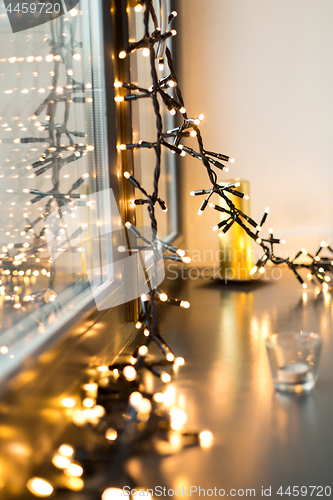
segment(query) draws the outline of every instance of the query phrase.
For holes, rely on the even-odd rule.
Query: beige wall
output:
[[[329,0],[204,0],[179,0],[176,4],[179,15],[177,22],[180,64],[180,82],[189,116],[205,113],[202,129],[206,148],[228,154],[236,159],[228,174],[220,174],[218,178],[239,177],[250,181],[251,215],[258,221],[266,205],[271,209],[266,228],[273,227],[276,235],[287,239],[286,249],[304,246],[313,251],[323,238],[333,240],[333,2]],[[211,229],[216,223],[216,212],[208,208],[200,218],[196,213],[202,199],[189,197],[190,190],[210,187],[204,167],[196,160],[188,156],[180,164],[184,174],[184,187],[183,200],[187,248],[202,252],[206,249],[218,250],[218,237]]]

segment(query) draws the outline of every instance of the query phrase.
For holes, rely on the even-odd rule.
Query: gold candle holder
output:
[[[253,261],[252,240],[240,225],[234,223],[230,229],[223,236],[219,238],[220,242],[220,274],[224,280],[236,280],[247,281],[252,279],[250,272],[253,267]],[[238,179],[232,179],[219,184],[223,186],[236,182],[240,182],[240,191],[247,197],[241,198],[228,194],[228,196],[237,208],[248,215],[250,215],[250,203],[248,198],[249,194],[249,182]],[[219,211],[219,222],[226,220],[230,216]],[[220,197],[219,205],[223,208],[228,209],[226,202]]]

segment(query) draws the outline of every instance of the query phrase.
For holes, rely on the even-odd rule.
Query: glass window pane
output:
[[[176,160],[174,154],[162,147],[162,166],[159,187],[159,196],[167,203],[168,213],[163,213],[157,206],[156,213],[158,224],[158,233],[160,238],[167,241],[172,241],[178,233],[177,218],[176,171]],[[143,141],[156,142],[156,120],[151,99],[141,99],[132,103],[133,111],[133,142]],[[155,155],[153,149],[140,149],[134,151],[135,177],[141,176],[141,183],[150,194],[153,190],[153,180],[155,164]],[[149,89],[152,84],[149,57],[144,57],[144,50],[140,49],[131,55],[131,73],[133,81],[137,81],[140,87]],[[143,12],[135,13],[134,22],[131,23],[131,38],[138,40],[144,37]],[[174,117],[169,113],[161,99],[160,108],[164,130],[166,131],[174,127]],[[143,221],[139,223],[150,227],[150,220],[147,210],[143,210]],[[162,79],[170,74],[166,66],[163,70],[158,69],[158,78]],[[167,16],[170,11],[170,2],[162,2],[169,7],[161,12]],[[159,3],[154,1],[155,11],[160,14]],[[169,39],[167,44],[171,49],[171,43]]]
[[[1,82],[0,103],[0,208],[2,215],[0,222],[0,352],[7,363],[24,338],[24,345],[33,345],[38,334],[51,332],[61,319],[67,318],[73,309],[73,302],[90,289],[90,285],[97,286],[112,278],[112,259],[111,244],[105,236],[101,245],[101,237],[110,227],[110,210],[108,161],[104,106],[103,60],[100,3],[82,0],[78,2],[66,2],[66,7],[76,5],[62,16],[38,26],[13,33],[4,5],[0,11],[0,72]],[[50,261],[73,245],[75,241],[75,268],[63,269]],[[94,210],[89,209],[84,220],[78,216],[87,206],[87,202],[95,192],[101,192]],[[85,273],[87,269],[93,270],[88,280]],[[75,222],[68,225],[68,216]],[[55,248],[58,253],[50,255]]]

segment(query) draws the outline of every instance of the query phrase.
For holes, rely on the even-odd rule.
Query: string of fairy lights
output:
[[[327,273],[333,271],[333,261],[321,255],[324,248],[333,253],[331,246],[323,242],[314,256],[303,249],[292,260],[274,256],[274,245],[284,243],[269,231],[268,239],[260,236],[269,212],[266,208],[259,223],[237,208],[229,196],[244,197],[237,182],[221,186],[214,168],[227,173],[229,164],[234,162],[229,156],[205,150],[199,126],[204,117],[189,118],[177,80],[171,53],[165,42],[177,34],[175,29],[167,30],[177,13],[172,12],[165,21],[165,0],[159,1],[164,17],[159,24],[152,0],[137,0],[135,12],[143,11],[144,37],[118,53],[121,60],[141,49],[143,56],[149,57],[152,85],[146,89],[132,83],[115,81],[116,96],[115,100],[119,106],[141,99],[151,99],[156,121],[156,142],[141,141],[117,146],[121,154],[137,149],[150,148],[156,157],[152,192],[143,187],[131,172],[124,172],[125,178],[141,195],[131,202],[131,207],[147,206],[153,237],[149,240],[129,222],[125,223],[126,230],[134,237],[136,244],[118,247],[118,252],[139,252],[142,266],[146,275],[149,291],[141,295],[139,317],[136,324],[141,340],[130,356],[124,355],[111,365],[95,366],[93,380],[83,386],[80,399],[66,398],[61,402],[71,413],[72,422],[84,431],[88,428],[105,437],[102,444],[75,447],[70,444],[61,444],[51,459],[56,472],[62,471],[62,476],[53,475],[53,481],[33,476],[26,485],[33,495],[46,497],[57,491],[84,492],[87,496],[95,499],[101,495],[102,500],[115,500],[126,497],[123,488],[125,484],[133,488],[137,486],[127,469],[128,459],[138,452],[153,451],[161,455],[167,455],[180,451],[187,446],[200,445],[207,449],[214,443],[211,432],[189,433],[183,429],[187,419],[185,411],[175,406],[175,397],[170,386],[158,392],[147,390],[146,378],[155,376],[158,384],[169,384],[173,376],[185,362],[184,358],[175,355],[160,333],[157,303],[173,305],[186,309],[190,307],[189,302],[170,297],[157,287],[157,272],[160,249],[170,252],[164,258],[189,263],[184,251],[159,239],[157,233],[156,207],[166,212],[168,207],[158,192],[161,169],[161,150],[165,148],[182,157],[188,154],[202,162],[212,187],[191,192],[191,196],[205,196],[198,212],[200,216],[208,206],[226,215],[226,219],[213,228],[222,237],[236,222],[262,248],[263,254],[250,273],[263,272],[268,261],[278,265],[284,263],[292,270],[304,288],[306,284],[298,272],[302,267],[326,289],[330,280]],[[55,62],[53,91],[36,112],[34,119],[46,108],[46,122],[37,122],[38,126],[49,132],[50,144],[39,160],[32,165],[37,177],[52,169],[53,188],[48,191],[28,190],[33,197],[31,203],[50,197],[38,222],[28,220],[26,231],[34,231],[34,227],[50,213],[50,201],[54,199],[59,209],[70,200],[74,201],[82,197],[73,193],[85,180],[80,178],[65,192],[60,191],[59,172],[63,166],[80,158],[93,148],[75,143],[75,137],[84,137],[78,132],[71,132],[66,128],[70,102],[86,102],[80,97],[75,101],[71,92],[83,92],[84,86],[72,78],[70,65],[66,66],[68,78],[68,90],[57,88],[57,64],[63,60],[62,50],[66,47],[72,59],[76,43],[72,32],[70,46],[65,46],[55,35],[52,56]],[[160,108],[161,102],[170,113],[181,117],[182,125],[164,132]],[[60,101],[66,105],[64,123],[58,127],[54,120],[55,108]],[[143,250],[153,252],[153,263],[149,277],[142,254]],[[187,136],[197,140],[198,151],[180,142]],[[102,469],[107,472],[106,479],[100,481],[97,488],[93,476]],[[224,200],[227,208],[212,204],[211,199],[216,194]],[[170,73],[167,77],[158,78],[157,70],[162,71],[166,65]],[[158,347],[161,356],[152,355],[151,343]],[[21,259],[36,258],[35,253],[30,250]],[[62,134],[69,139],[68,147],[61,144]],[[34,237],[39,244],[44,235],[43,231]],[[299,262],[301,256],[309,258],[309,263]],[[153,498],[147,491],[146,498]],[[38,138],[29,138],[33,143]],[[128,493],[127,498],[134,498]]]
[[[93,385],[95,392],[82,400],[82,408],[73,413],[73,421],[79,425],[87,423],[105,434],[112,450],[101,448],[88,452],[84,449],[73,450],[67,445],[61,445],[52,460],[54,466],[63,470],[67,476],[76,474],[77,488],[89,493],[89,487],[77,478],[92,464],[103,460],[112,464],[109,486],[102,492],[102,500],[115,500],[124,496],[123,485],[136,486],[133,480],[124,469],[127,459],[135,451],[142,451],[142,439],[147,447],[151,439],[167,448],[167,453],[179,451],[185,438],[190,440],[190,445],[199,443],[204,447],[210,447],[214,439],[208,430],[198,435],[179,432],[186,421],[186,413],[178,408],[165,409],[166,393],[148,394],[143,383],[145,371],[154,375],[167,385],[171,380],[171,374],[163,368],[172,366],[175,371],[185,363],[184,359],[176,356],[160,335],[156,305],[156,301],[173,304],[186,308],[190,307],[188,302],[170,298],[156,286],[157,251],[159,246],[169,251],[172,259],[189,262],[185,252],[155,238],[151,241],[144,237],[129,221],[125,226],[137,240],[137,244],[130,247],[118,247],[119,252],[137,252],[151,250],[155,257],[151,279],[147,279],[149,292],[141,296],[141,312],[136,327],[143,332],[143,340],[128,359],[121,359],[110,366],[98,368],[104,372],[112,374],[106,380],[106,384],[88,384],[89,391]],[[227,218],[212,228],[222,236],[237,222],[265,252],[251,272],[262,271],[269,259],[275,264],[287,263],[304,287],[304,282],[298,272],[299,267],[305,267],[325,286],[328,282],[327,272],[331,270],[332,262],[319,255],[326,244],[322,243],[314,257],[303,250],[292,260],[279,258],[274,255],[274,245],[282,242],[269,231],[269,238],[263,239],[260,234],[270,211],[266,209],[259,223],[238,209],[229,196],[244,197],[237,182],[221,186],[213,167],[226,172],[228,162],[233,163],[232,159],[225,155],[205,150],[199,126],[203,116],[194,119],[188,118],[174,68],[170,51],[165,47],[165,52],[161,51],[160,45],[168,38],[176,35],[175,29],[162,33],[151,0],[137,2],[135,11],[139,12],[144,8],[144,19],[145,33],[144,38],[120,52],[119,57],[123,59],[138,49],[142,49],[143,55],[150,58],[152,85],[148,90],[132,83],[114,82],[119,94],[114,98],[119,105],[139,99],[152,99],[156,120],[157,137],[155,142],[142,142],[118,145],[119,151],[147,148],[155,151],[155,164],[153,193],[149,193],[130,172],[124,172],[124,176],[142,196],[131,202],[132,207],[147,205],[153,234],[158,230],[155,210],[156,204],[165,212],[167,208],[164,200],[160,199],[158,185],[161,168],[161,148],[165,147],[182,157],[188,154],[202,162],[206,168],[212,188],[193,191],[192,196],[206,196],[198,211],[199,216],[209,206],[225,214]],[[180,126],[164,133],[158,96],[172,115],[181,114],[183,122]],[[170,72],[169,76],[158,79],[156,67],[156,53],[160,70],[164,68],[164,54]],[[183,137],[197,138],[199,152],[181,143]],[[149,352],[150,342],[155,342],[163,355],[161,359],[152,357]],[[225,201],[227,208],[212,204],[210,200],[215,193]],[[307,255],[310,260],[309,264],[298,263],[297,258]],[[154,23],[154,32],[149,33],[149,17]],[[64,456],[63,449],[71,451],[70,457]],[[30,486],[30,492],[36,486],[34,477]],[[177,15],[174,11],[169,17],[169,23]],[[122,412],[122,418],[117,418],[117,413]],[[175,96],[167,94],[174,89]],[[155,446],[155,451],[161,452],[160,448]]]
[[[171,78],[158,79],[156,64],[157,59],[161,70],[163,65],[164,53],[171,53],[164,43],[167,39],[177,34],[175,30],[167,31],[162,33],[152,2],[137,2],[136,11],[140,12],[144,5],[144,38],[137,42],[130,44],[127,49],[119,52],[119,58],[123,59],[138,49],[143,49],[143,55],[150,58],[150,67],[152,82],[150,89],[145,89],[133,84],[116,81],[114,85],[116,90],[125,89],[137,92],[126,95],[116,95],[115,100],[120,106],[124,102],[145,98],[151,98],[156,120],[156,142],[152,143],[141,141],[136,144],[121,144],[117,146],[120,152],[147,147],[155,152],[155,163],[153,187],[153,191],[150,195],[132,174],[126,171],[123,175],[144,197],[132,200],[132,207],[147,205],[153,235],[157,235],[157,222],[155,212],[156,205],[159,205],[164,213],[168,210],[165,201],[159,197],[159,182],[161,170],[161,148],[165,145],[171,149],[178,148],[166,142],[166,137],[171,135],[163,133],[163,126],[158,96],[161,97],[168,110],[174,114],[177,110],[181,113],[186,113],[185,108],[163,90],[164,85],[171,89]],[[127,251],[134,252],[142,250],[142,243],[147,245],[145,249],[153,252],[153,264],[151,270],[151,278],[147,280],[149,293],[141,295],[141,311],[139,319],[135,326],[139,329],[144,328],[145,342],[133,355],[133,366],[123,368],[134,372],[135,368],[143,366],[159,377],[164,382],[168,382],[172,379],[168,373],[158,367],[161,363],[146,363],[145,356],[148,352],[148,346],[152,341],[156,343],[165,357],[163,363],[180,365],[184,363],[183,358],[177,358],[160,334],[156,301],[181,307],[187,309],[190,305],[188,301],[171,298],[157,287],[157,272],[159,248],[169,251],[170,255],[165,255],[164,258],[188,263],[192,260],[185,256],[185,251],[160,240],[156,237],[149,242],[130,222],[126,222],[125,226],[137,240],[137,244],[130,248],[126,247],[117,248],[121,252]],[[149,27],[150,17],[154,24],[154,31],[150,33]],[[169,25],[177,13],[173,12],[168,18]],[[142,267],[146,266],[142,260]]]
[[[105,437],[104,444],[93,446],[61,444],[51,459],[55,471],[63,471],[62,477],[53,472],[50,481],[40,477],[31,477],[27,484],[28,490],[35,496],[48,496],[55,492],[63,495],[64,491],[80,491],[96,499],[96,482],[90,479],[103,468],[107,467],[107,483],[99,485],[102,500],[114,500],[124,497],[123,486],[137,487],[136,481],[129,475],[126,466],[129,458],[138,452],[152,451],[160,455],[169,455],[180,451],[188,446],[199,445],[203,448],[209,448],[213,442],[212,433],[207,430],[200,432],[187,432],[183,429],[187,419],[186,412],[175,405],[175,391],[170,387],[163,391],[153,392],[147,390],[149,377],[157,378],[157,384],[169,384],[173,376],[185,362],[183,357],[175,355],[160,333],[158,316],[157,303],[174,305],[188,310],[190,302],[170,297],[157,286],[157,270],[162,248],[164,252],[163,258],[188,263],[192,260],[185,255],[185,251],[159,239],[157,234],[156,205],[165,213],[168,207],[159,195],[159,181],[161,169],[161,147],[165,145],[172,150],[180,149],[165,141],[173,134],[164,134],[158,96],[159,94],[171,112],[178,103],[161,89],[165,85],[159,82],[155,66],[156,58],[154,44],[158,43],[157,56],[161,68],[164,51],[170,55],[163,42],[176,32],[162,34],[158,27],[157,18],[151,0],[137,4],[135,11],[140,11],[145,4],[144,19],[145,35],[152,75],[152,87],[145,96],[152,99],[157,125],[157,141],[150,148],[154,150],[156,163],[152,193],[148,193],[128,171],[123,176],[136,187],[142,197],[131,202],[132,207],[146,205],[151,220],[152,238],[148,238],[129,222],[124,223],[132,238],[127,238],[128,246],[117,247],[119,252],[139,253],[141,262],[147,281],[149,291],[141,296],[141,312],[135,326],[142,339],[130,357],[124,356],[109,366],[96,366],[96,378],[83,386],[81,401],[66,397],[61,404],[71,412],[72,422],[83,430],[88,427]],[[53,189],[47,192],[28,190],[33,197],[31,204],[49,197],[56,202],[59,208],[69,200],[83,197],[73,193],[84,181],[79,178],[66,193],[60,191],[58,173],[63,164],[74,161],[91,149],[76,145],[71,140],[73,135],[64,124],[59,132],[70,138],[70,146],[61,147],[59,135],[54,141],[53,109],[47,108],[49,123],[37,124],[50,132],[50,145],[39,160],[32,165],[36,175],[41,175],[53,168]],[[36,225],[50,213],[50,201],[47,202],[44,214],[34,221],[28,221],[27,231],[32,231]],[[148,251],[153,253],[153,263],[149,275],[142,253]],[[150,36],[149,29],[150,16],[155,23],[155,31]],[[49,104],[46,99],[33,118],[37,120],[39,112]],[[162,355],[153,355],[151,345],[155,344]],[[39,241],[44,235],[45,230],[35,236]],[[125,148],[121,145],[118,150],[133,149],[133,145]],[[116,89],[127,85],[116,82]],[[116,101],[121,103],[123,99],[116,95]],[[133,52],[134,46],[129,46],[128,53]],[[73,152],[64,158],[64,152]],[[53,92],[51,97],[53,101],[56,97]],[[175,14],[169,16],[170,23]],[[145,147],[143,142],[137,147]],[[60,218],[59,227],[64,222]],[[147,492],[147,498],[153,497]],[[166,87],[171,88],[171,81]],[[180,107],[179,112],[186,112]],[[82,442],[86,441],[83,433]],[[56,81],[53,86],[56,90]]]
[[[181,157],[187,154],[203,163],[212,187],[190,192],[191,196],[206,196],[197,212],[200,217],[208,206],[223,214],[225,218],[213,227],[213,231],[219,231],[217,236],[221,237],[229,231],[234,224],[238,224],[263,251],[262,255],[250,272],[251,276],[258,272],[264,274],[268,262],[277,265],[286,264],[293,272],[303,288],[307,289],[307,284],[298,271],[302,269],[307,271],[308,281],[317,280],[322,286],[325,293],[328,289],[328,283],[332,280],[328,273],[333,273],[333,256],[322,255],[325,248],[333,255],[333,249],[327,242],[322,241],[314,256],[303,248],[292,258],[284,258],[274,255],[274,245],[284,244],[285,240],[274,237],[272,228],[268,232],[268,237],[263,237],[261,232],[268,216],[269,208],[266,208],[259,223],[236,207],[230,195],[242,198],[248,199],[247,195],[237,189],[240,185],[240,181],[223,186],[218,180],[217,174],[213,168],[226,172],[230,171],[227,164],[235,161],[227,155],[205,150],[199,126],[205,116],[201,115],[195,119],[188,117],[174,67],[171,54],[167,47],[165,54],[170,74],[156,82],[148,90],[129,83],[115,82],[115,88],[123,88],[132,92],[128,95],[115,97],[117,102],[130,101],[150,97],[154,99],[158,93],[164,104],[172,115],[180,115],[182,119],[181,125],[166,132],[159,130],[157,142],[151,142],[141,141],[137,143],[120,145],[119,150],[130,150],[144,148],[152,149],[162,145]],[[120,52],[119,57],[124,58],[137,49],[143,48],[143,55],[148,55],[152,53],[152,47],[161,40],[176,35],[176,30],[172,30],[162,35],[156,22],[156,17],[152,16],[155,23],[155,30],[150,39],[146,33],[143,39],[130,45],[128,49]],[[196,139],[199,151],[180,143],[184,137],[191,137]],[[211,202],[211,198],[215,194],[222,199],[226,208]],[[124,173],[126,177],[145,194],[138,182]],[[160,69],[164,68],[164,61],[162,57],[159,61]],[[169,23],[177,15],[174,11],[169,17]],[[143,200],[134,200],[135,205],[143,204]],[[167,90],[174,90],[174,96],[168,95]],[[166,139],[173,139],[172,143]]]

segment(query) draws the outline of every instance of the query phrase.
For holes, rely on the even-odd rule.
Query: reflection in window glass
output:
[[[71,299],[90,285],[83,272],[64,273],[55,270],[50,259],[47,239],[59,240],[59,245],[73,236],[67,233],[63,217],[64,209],[73,218],[80,207],[85,205],[87,195],[108,188],[105,155],[102,147],[104,122],[101,122],[103,99],[100,67],[95,71],[91,64],[101,65],[101,58],[95,57],[101,47],[93,47],[92,28],[98,32],[97,1],[91,10],[88,0],[82,0],[77,6],[65,15],[37,27],[16,33],[12,32],[4,5],[0,10],[0,75],[1,81],[0,102],[0,211],[0,348],[2,354],[7,354],[10,344],[20,331],[21,335],[36,327],[41,333],[64,312]],[[105,278],[105,265],[102,272],[101,252],[93,251],[94,245],[85,245],[85,254],[81,251],[78,256],[84,272],[85,258],[95,270],[95,285],[100,284]],[[105,205],[97,210],[96,220],[88,220],[84,229],[96,237],[96,227],[108,223]],[[47,217],[58,210],[59,224],[47,225]],[[19,324],[19,329],[9,331]]]
[[[159,195],[165,201],[168,208],[167,214],[163,213],[157,208],[156,215],[158,222],[158,233],[160,238],[167,241],[171,241],[178,235],[177,218],[176,170],[175,155],[165,148],[162,148],[162,168],[159,186]],[[152,103],[150,99],[142,99],[132,103],[134,114],[134,131],[133,142],[141,140],[152,142],[156,141],[156,132],[155,117]],[[153,150],[139,149],[134,151],[135,176],[139,177],[138,173],[141,169],[141,184],[147,188],[148,192],[153,192],[154,178],[155,158]],[[131,69],[133,81],[137,80],[142,88],[148,88],[152,85],[149,58],[144,56],[145,52],[141,49],[130,55],[132,65]],[[139,40],[144,37],[143,10],[135,15],[135,21],[131,29],[135,34],[135,39]],[[161,100],[160,110],[165,130],[173,129],[174,125],[174,118],[166,109]],[[150,226],[150,219],[147,210],[143,210],[143,218],[142,225]],[[170,74],[166,67],[162,70],[158,68],[158,76],[161,80]],[[170,10],[170,2],[166,2],[168,8],[161,14],[167,17]],[[160,14],[159,3],[155,0],[154,5],[156,12]],[[171,39],[167,43],[171,50]]]

